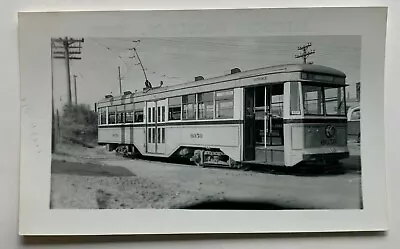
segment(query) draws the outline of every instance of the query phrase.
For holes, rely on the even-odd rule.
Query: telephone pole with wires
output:
[[[305,44],[307,45],[299,46],[297,50],[301,51],[301,53],[296,55],[295,54],[295,58],[302,58],[304,64],[313,64],[313,62],[307,62],[308,57],[313,54],[315,54],[315,50],[309,50],[309,48],[313,45],[310,43]]]
[[[71,79],[70,64],[70,60],[81,60],[80,53],[81,55],[82,44],[85,40],[83,38],[79,39],[66,37],[64,38],[52,38],[52,59],[64,59],[66,64],[67,79],[67,83],[68,105],[72,105],[72,100]]]

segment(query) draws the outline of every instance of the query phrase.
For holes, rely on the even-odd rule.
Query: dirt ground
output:
[[[51,203],[51,207],[57,209],[85,209],[152,208],[179,208],[182,206],[197,202],[201,199],[212,198],[214,197],[183,189],[179,189],[153,181],[148,177],[138,176],[123,166],[114,165],[110,166],[108,161],[117,162],[130,162],[131,160],[118,156],[113,152],[109,152],[103,147],[99,147],[92,149],[75,146],[65,145],[58,145],[57,152],[52,155]]]
[[[90,148],[62,145],[57,148],[57,152],[53,154],[52,171],[51,204],[52,208],[106,209],[131,208],[180,208],[245,209],[291,209],[295,208],[310,209],[353,209],[361,207],[361,186],[359,148],[357,144],[350,145],[352,157],[343,162],[343,168],[328,171],[323,169],[288,172],[279,169],[261,168],[248,171],[214,168],[206,168],[180,164],[166,163],[155,161],[126,159],[107,151],[104,147]]]

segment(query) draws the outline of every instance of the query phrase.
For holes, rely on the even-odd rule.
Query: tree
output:
[[[92,147],[95,142],[96,144],[97,136],[97,114],[86,105],[81,104],[77,105],[70,105],[66,104],[63,109],[63,114],[61,118],[61,130],[63,135],[62,137],[65,142],[69,142],[76,143],[86,146]]]

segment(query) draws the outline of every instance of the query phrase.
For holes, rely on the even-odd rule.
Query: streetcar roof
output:
[[[147,91],[143,91],[134,93],[125,94],[125,98],[134,97],[144,96],[150,94],[156,94],[160,92],[183,89],[186,88],[199,86],[206,85],[211,83],[215,83],[235,80],[254,77],[259,76],[270,74],[280,73],[301,72],[306,72],[325,75],[329,75],[339,77],[346,77],[346,74],[339,70],[329,67],[320,65],[310,64],[285,64],[281,65],[278,65],[248,70],[214,77],[201,79],[169,86],[161,87],[153,87]],[[102,98],[99,102],[109,101],[109,98]],[[113,96],[114,101],[124,96]]]

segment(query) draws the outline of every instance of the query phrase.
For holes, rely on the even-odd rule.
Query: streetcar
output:
[[[136,155],[166,158],[181,158],[203,166],[211,165],[235,167],[251,163],[265,165],[293,167],[303,162],[333,163],[348,157],[346,104],[345,93],[345,73],[326,66],[310,64],[287,64],[242,71],[235,67],[228,73],[218,77],[208,78],[198,76],[192,81],[171,86],[147,87],[138,93],[126,92],[119,96],[107,95],[95,104],[98,115],[98,144],[107,146],[110,151],[114,150],[129,155]]]

